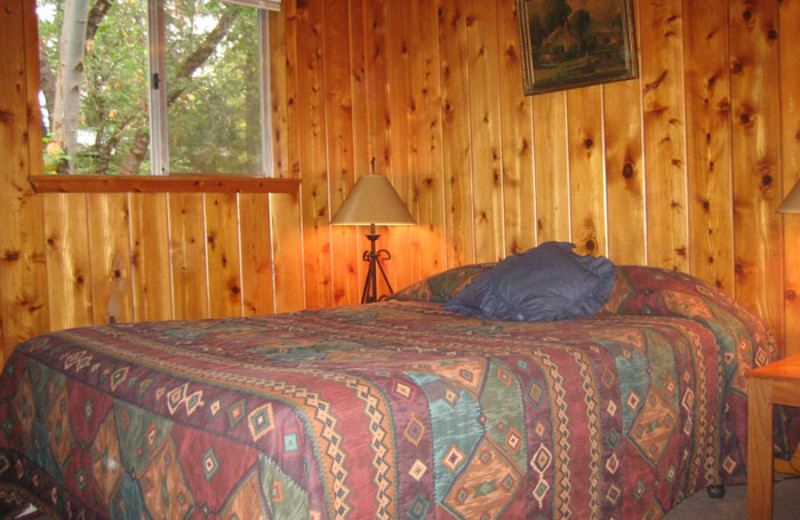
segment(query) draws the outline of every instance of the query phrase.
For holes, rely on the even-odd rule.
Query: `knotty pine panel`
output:
[[[474,227],[475,259],[480,262],[491,262],[501,260],[504,256],[503,204],[499,96],[497,36],[497,18],[495,9],[487,8],[484,0],[466,0],[467,63],[470,123],[470,139],[473,194],[481,194],[472,200]]]
[[[472,263],[475,259],[473,224],[473,196],[471,162],[471,137],[467,64],[468,58],[464,0],[438,0],[439,51],[441,62],[443,161],[445,184],[446,238],[448,267]]]
[[[639,2],[640,11],[641,82],[639,87],[643,89],[643,135],[644,139],[647,229],[647,261],[650,265],[684,271],[688,270],[687,215],[687,172],[685,152],[686,137],[682,53],[683,47],[682,6],[680,0],[643,0]]]
[[[25,16],[32,17],[34,5],[32,0],[3,1],[3,7],[0,11],[0,44],[5,54],[0,63],[0,149],[2,156],[0,163],[0,185],[2,189],[0,201],[0,321],[0,336],[2,340],[2,364],[18,341],[49,328],[49,314],[43,220],[43,199],[34,196],[25,178],[31,166],[28,144],[30,122],[26,111],[32,100],[27,88],[28,78],[25,65],[25,47],[31,48],[30,34],[26,37],[22,21]]]
[[[800,25],[800,0],[785,0],[779,4],[779,25],[780,83],[781,135],[782,188],[784,197],[800,179],[800,91],[797,87],[800,83],[800,53],[796,52],[800,42],[800,33],[796,30]],[[800,259],[800,218],[796,215],[786,215],[784,219],[784,278],[783,291],[786,314],[784,322],[786,347],[798,344],[800,336]]]
[[[730,98],[727,11],[705,8],[697,2],[684,2],[684,15],[685,45],[684,49],[687,135],[698,137],[687,139],[689,241],[689,266],[693,273],[732,294],[734,289],[733,232],[733,217],[730,204],[732,184]]]
[[[134,319],[140,321],[168,320],[173,318],[170,265],[169,260],[168,194],[159,193],[131,193],[129,197],[132,286]]]
[[[641,92],[637,79],[603,85],[604,113],[614,109],[615,117],[604,118],[605,182],[608,216],[607,221],[608,256],[618,263],[631,265],[646,264],[646,241],[644,165],[641,118]],[[625,218],[614,218],[610,215],[623,216]]]
[[[325,98],[325,131],[327,155],[329,202],[331,218],[354,185],[353,148],[353,129],[350,48],[348,33],[349,21],[348,0],[323,0],[322,9],[324,22],[322,40],[323,54],[327,57],[323,82],[323,90]],[[358,252],[355,229],[349,226],[331,228],[332,291],[334,305],[355,304],[360,301],[360,287],[358,283],[356,262]]]
[[[783,285],[783,268],[781,219],[776,210],[782,199],[780,152],[780,96],[778,44],[778,3],[770,0],[730,0],[729,5],[731,82],[732,160],[734,165],[733,192],[735,279],[735,296],[748,304],[756,312],[765,318],[773,331],[781,331],[783,326],[783,300],[781,292],[776,289]]]
[[[534,156],[536,205],[533,209],[536,219],[536,237],[537,243],[555,240],[566,241],[572,240],[570,226],[569,175],[566,92],[560,91],[540,95],[533,98]]]
[[[275,312],[274,291],[274,282],[272,268],[273,263],[272,242],[272,231],[270,227],[271,201],[267,194],[239,194],[239,224],[241,259],[241,283],[243,315],[248,316],[266,315]]]
[[[572,240],[576,245],[576,250],[579,254],[608,255],[605,224],[605,201],[602,196],[604,180],[603,170],[602,113],[602,86],[588,87],[567,92],[568,135],[569,162],[571,171],[570,180],[570,190],[572,233]]]
[[[504,255],[519,253],[536,245],[535,198],[533,163],[533,136],[532,99],[524,94],[520,88],[522,73],[521,53],[517,33],[516,9],[508,9],[505,0],[496,0],[498,28],[498,45],[497,49],[501,135],[502,139],[502,165],[503,207],[505,240]]]
[[[304,0],[298,2],[291,22],[296,24],[296,61],[295,74],[289,81],[296,81],[293,91],[298,142],[294,150],[298,155],[299,173],[302,180],[303,239],[305,287],[305,305],[310,308],[326,307],[333,304],[331,242],[331,230],[328,224],[332,215],[329,197],[329,177],[325,111],[323,40],[323,0]]]
[[[206,272],[208,280],[209,296],[209,314],[211,318],[221,318],[243,314],[242,305],[240,265],[239,220],[238,209],[238,194],[215,193],[205,195],[206,248],[207,260]]]
[[[92,300],[93,318],[95,323],[129,322],[134,320],[132,296],[131,268],[130,264],[131,252],[130,242],[128,194],[98,194],[87,194],[87,217],[89,236],[89,255],[91,266]]]
[[[409,228],[412,237],[416,237],[415,246],[419,252],[414,272],[421,276],[425,273],[442,271],[446,263],[446,249],[445,208],[442,202],[444,195],[444,178],[442,150],[441,75],[438,35],[438,20],[436,2],[414,2],[411,7],[411,40],[414,46],[410,58],[411,91],[414,107],[414,116],[411,121],[411,134],[414,140],[411,152],[413,161],[409,163],[410,172],[414,177],[412,196],[415,200],[417,225],[416,230]],[[415,281],[412,273],[409,283]]]
[[[282,13],[271,15],[274,164],[277,175],[301,179],[299,194],[219,196],[215,194],[40,195],[32,192],[26,178],[41,171],[28,139],[37,139],[34,111],[24,108],[36,100],[36,89],[27,86],[36,73],[22,43],[29,40],[34,0],[6,0],[0,19],[0,40],[9,57],[0,64],[0,149],[8,159],[0,163],[0,288],[3,348],[6,355],[17,341],[47,330],[115,319],[188,318],[287,311],[353,302],[366,272],[359,255],[368,245],[361,230],[332,231],[327,222],[359,175],[368,173],[374,156],[377,172],[388,175],[420,224],[412,228],[381,229],[380,245],[394,254],[385,268],[399,286],[449,267],[516,253],[546,240],[571,240],[584,252],[589,244],[618,263],[649,264],[687,271],[717,285],[766,319],[787,354],[800,352],[798,288],[800,273],[800,216],[775,214],[781,198],[800,176],[800,138],[797,48],[800,0],[726,0],[710,13],[684,0],[635,0],[641,78],[582,89],[523,97],[513,0],[495,0],[492,14],[472,0],[409,0],[400,7],[384,0],[285,0]],[[230,269],[218,278],[222,252]],[[215,252],[208,249],[209,231],[214,235]],[[223,211],[207,207],[221,200]]]
[[[413,33],[413,10],[408,10],[408,3],[389,1],[386,5],[386,20],[391,22],[386,26],[386,61],[390,95],[388,99],[389,107],[389,118],[386,122],[390,138],[388,148],[388,155],[384,158],[387,170],[375,172],[387,175],[401,198],[405,201],[412,215],[417,214],[417,202],[414,192],[416,185],[414,171],[414,122],[417,116],[417,107],[412,91],[412,67],[411,54],[417,54],[416,42],[412,41]],[[407,261],[403,262],[402,269],[387,269],[387,278],[393,288],[407,285],[414,279],[419,279],[419,247],[413,240],[407,226],[385,228],[382,234],[382,246],[390,251],[397,252],[401,251],[408,252]],[[379,296],[386,291],[379,276],[378,292]]]
[[[87,227],[88,220],[86,194],[47,194],[42,197],[44,204],[44,228],[46,247],[47,280],[57,280],[62,283],[48,283],[46,287],[50,310],[50,325],[54,330],[92,325],[94,321],[91,275],[91,264],[89,256],[89,237]]]

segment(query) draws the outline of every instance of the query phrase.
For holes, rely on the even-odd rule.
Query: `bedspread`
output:
[[[62,518],[167,519],[436,519],[545,518],[618,519],[658,518],[684,497],[707,485],[740,483],[745,479],[746,399],[743,371],[776,357],[774,343],[756,320],[740,319],[722,301],[661,293],[657,305],[644,293],[635,314],[617,312],[630,297],[629,276],[619,282],[605,312],[595,317],[565,322],[527,323],[467,318],[442,310],[440,303],[402,301],[307,311],[260,318],[118,324],[55,332],[21,343],[7,363],[0,385],[0,500],[12,506],[29,500]],[[652,312],[659,305],[668,305],[676,314]]]

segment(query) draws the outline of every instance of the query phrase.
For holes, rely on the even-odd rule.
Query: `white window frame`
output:
[[[150,132],[151,175],[170,175],[167,115],[167,94],[168,90],[165,53],[164,0],[148,0],[148,16],[150,100]],[[274,176],[272,169],[273,162],[270,79],[269,11],[280,11],[280,0],[216,0],[221,2],[241,5],[258,9],[259,38],[257,44],[260,50],[261,64],[260,84],[261,138],[263,150],[261,167],[263,174],[235,174],[239,176]],[[200,173],[220,173],[218,172],[181,172],[180,175],[190,175]]]

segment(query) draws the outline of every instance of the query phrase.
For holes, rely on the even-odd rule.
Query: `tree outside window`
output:
[[[36,8],[39,24],[41,95],[45,172],[57,174],[121,175],[229,173],[243,175],[266,175],[271,164],[269,131],[267,11],[257,7],[205,0],[124,0],[39,0]],[[250,0],[236,0],[247,5]]]

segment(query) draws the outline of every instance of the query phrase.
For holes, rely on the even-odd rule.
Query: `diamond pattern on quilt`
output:
[[[416,418],[416,413],[412,412],[407,426],[404,431],[404,437],[417,447],[425,433],[426,429],[423,423]]]
[[[475,512],[480,512],[488,518],[498,518],[501,512],[511,503],[522,481],[521,475],[516,467],[504,456],[499,448],[486,437],[476,448],[476,457],[472,458],[464,469],[453,482],[442,504],[460,518],[473,518]]]
[[[455,473],[461,463],[465,460],[466,456],[454,443],[441,461],[441,462],[451,473]]]
[[[430,508],[430,503],[424,496],[417,494],[405,515],[409,520],[422,520],[426,517]]]
[[[46,418],[47,430],[47,437],[50,450],[59,467],[63,469],[65,463],[74,440],[74,438],[69,418],[69,411],[67,403],[68,395],[65,387],[61,386],[50,407]]]
[[[259,480],[257,471],[254,471],[249,474],[241,485],[234,492],[225,507],[221,515],[222,520],[265,520],[269,518],[265,510],[265,505],[261,494]]]
[[[643,406],[634,421],[629,432],[629,436],[642,453],[646,457],[653,463],[657,463],[666,447],[671,436],[678,424],[677,412],[673,409],[671,403],[667,400],[657,391],[651,388]]]
[[[89,450],[92,461],[92,475],[98,488],[102,493],[106,503],[110,501],[122,476],[122,462],[119,441],[117,434],[115,420],[112,413],[108,415],[99,427],[94,440]]]
[[[244,399],[242,399],[234,403],[230,406],[226,410],[230,428],[233,429],[246,415],[246,403]]]
[[[256,409],[248,415],[248,422],[249,428],[253,441],[256,441],[274,429],[274,420],[271,402],[266,404]]]
[[[143,473],[138,476],[145,504],[152,517],[156,518],[171,519],[185,518],[194,507],[194,499],[184,477],[184,472],[179,463],[174,443],[171,437],[164,442],[156,453]]]
[[[219,462],[214,452],[213,448],[209,448],[203,456],[202,460],[203,472],[207,481],[210,481],[219,469]]]
[[[410,469],[408,473],[413,479],[419,482],[427,471],[427,467],[424,462],[417,458],[414,463]]]

